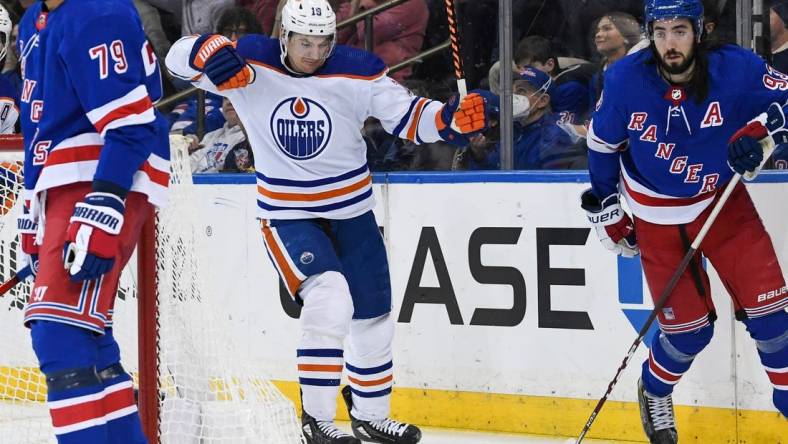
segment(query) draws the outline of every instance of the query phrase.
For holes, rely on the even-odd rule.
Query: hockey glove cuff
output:
[[[190,59],[190,66],[194,69],[205,73],[219,91],[243,87],[253,82],[255,76],[254,71],[239,54],[230,40],[220,35],[202,35],[195,41]]]
[[[735,172],[743,175],[750,180],[755,178],[766,161],[773,151],[776,145],[788,142],[788,131],[785,127],[786,120],[782,107],[776,103],[772,103],[766,112],[758,116],[738,131],[729,139],[728,152],[728,165]]]
[[[589,222],[593,225],[602,244],[608,249],[622,256],[630,258],[639,254],[639,248],[637,244],[633,223],[629,215],[624,212],[620,204],[618,194],[613,194],[600,201],[593,193],[592,189],[588,189],[581,194],[581,207],[586,211]]]
[[[119,245],[119,236],[124,220],[124,201],[119,197],[111,193],[93,192],[86,195],[84,201],[76,204],[67,232],[67,239],[64,245],[63,256],[65,266],[73,282],[96,279],[111,270],[114,264]]]

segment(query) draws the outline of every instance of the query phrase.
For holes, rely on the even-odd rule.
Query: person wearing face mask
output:
[[[590,63],[582,63],[574,64],[565,68],[559,64],[559,59],[553,44],[547,38],[540,36],[527,36],[520,41],[515,52],[515,63],[520,67],[531,66],[549,75],[554,83],[554,92],[551,96],[551,103],[553,111],[560,114],[560,122],[570,124],[581,124],[590,112],[589,97],[589,86],[596,67]]]
[[[513,73],[513,116],[514,120],[513,133],[513,169],[524,170],[557,169],[573,169],[586,167],[585,150],[574,148],[572,139],[558,124],[559,116],[551,110],[551,94],[555,92],[553,78],[530,65]],[[468,170],[491,169],[500,169],[500,143],[493,144],[483,136],[472,137],[468,159]],[[491,70],[491,88],[494,94],[499,94],[497,70]],[[493,103],[493,114],[497,105]]]

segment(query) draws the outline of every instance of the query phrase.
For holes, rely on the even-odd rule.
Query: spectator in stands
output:
[[[566,132],[557,125],[558,117],[551,109],[551,93],[554,93],[553,82],[548,74],[529,66],[524,68],[521,72],[514,72],[513,94],[527,98],[529,105],[527,112],[516,112],[514,125],[513,158],[514,168],[526,170],[543,169],[575,169],[587,167],[587,156],[584,149],[576,147]],[[468,169],[500,169],[500,143],[490,144],[485,136],[476,136],[470,146],[468,158]]]
[[[15,134],[20,132],[18,119],[19,115],[19,109],[20,95],[16,85],[7,76],[0,76],[0,134]],[[9,13],[4,6],[0,5],[0,66],[4,66],[10,53],[13,59],[13,49],[16,41],[13,37],[13,32],[15,25]]]
[[[231,148],[227,155],[221,172],[228,173],[255,173],[253,151],[247,139]]]
[[[244,129],[229,99],[224,98],[222,104],[222,111],[226,120],[225,124],[220,128],[206,134],[200,142],[195,135],[189,135],[190,143],[188,148],[190,155],[190,160],[193,173],[208,173],[217,172],[224,169],[226,158],[232,149],[247,139]]]
[[[263,33],[272,37],[274,30],[275,32],[274,26],[280,0],[239,0],[238,5],[247,9],[255,15],[257,21],[261,27]]]
[[[171,43],[167,36],[163,26],[159,9],[154,6],[147,0],[134,0],[134,5],[140,17],[146,35],[151,44],[158,59],[163,61],[171,46]],[[165,68],[162,72],[167,72]]]
[[[781,0],[772,4],[770,11],[770,32],[772,59],[773,66],[779,71],[784,73],[788,72],[788,29],[786,29],[788,24],[788,0]]]
[[[218,19],[216,32],[234,41],[249,33],[258,34],[263,32],[255,16],[249,10],[239,7],[227,8]],[[171,123],[171,132],[181,132],[185,135],[196,133],[197,121],[197,98],[192,98],[175,106],[168,116]],[[221,112],[222,97],[212,93],[206,93],[205,112],[205,132],[211,132],[224,126],[225,120]]]
[[[13,26],[10,38],[11,43],[8,48],[3,65],[2,73],[2,77],[4,77],[10,82],[15,93],[14,97],[18,98],[21,94],[23,82],[21,75],[21,68],[19,60],[19,53],[17,45],[15,43],[18,36],[18,25],[16,21]]]
[[[566,22],[562,28],[559,40],[564,46],[563,50],[569,55],[582,58],[590,61],[592,54],[589,50],[587,39],[589,35],[593,35],[596,31],[596,20],[605,15],[610,11],[619,11],[629,14],[633,17],[642,17],[643,11],[643,0],[595,0],[591,1],[585,0],[581,1],[575,0],[557,0],[566,14],[564,14]]]
[[[256,16],[246,8],[239,7],[227,8],[218,19],[216,27],[216,31],[234,41],[248,34],[262,34],[263,30]]]
[[[429,13],[425,0],[410,0],[373,16],[373,46],[372,51],[382,59],[386,65],[391,66],[395,65],[418,54],[423,44]],[[338,30],[337,35],[337,43],[350,45],[363,48],[365,36],[365,23],[361,21],[355,25]],[[354,15],[359,12],[373,8],[385,2],[385,0],[362,0],[343,2],[336,13],[338,22]],[[413,70],[409,67],[389,75],[394,79],[401,81],[409,76]]]
[[[593,42],[597,53],[602,57],[599,69],[592,80],[591,89],[591,103],[596,103],[602,90],[604,72],[611,64],[627,55],[630,50],[638,44],[637,48],[648,47],[648,41],[642,38],[640,26],[636,19],[631,14],[615,11],[606,14],[599,18],[594,27],[595,31]]]
[[[581,63],[570,66],[564,69],[560,66],[557,53],[548,39],[540,36],[530,36],[522,39],[515,50],[514,63],[521,69],[527,66],[531,66],[551,76],[554,82],[553,93],[551,93],[551,104],[553,112],[558,113],[560,122],[571,124],[581,124],[589,113],[589,86],[596,67],[590,63]],[[498,77],[492,74],[493,79]]]

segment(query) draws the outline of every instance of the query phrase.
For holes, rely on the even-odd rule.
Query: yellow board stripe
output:
[[[583,427],[595,405],[596,400],[496,394],[469,392],[404,388],[395,388],[392,395],[392,416],[400,420],[425,426],[525,434],[576,437]],[[777,412],[726,409],[706,407],[676,406],[677,426],[683,443],[697,443],[788,444],[788,422]],[[647,441],[640,423],[637,403],[608,401],[588,434],[589,438],[643,442]],[[294,403],[300,414],[299,388],[297,382],[273,381],[277,388]],[[344,404],[337,398],[337,418],[344,420],[348,419]]]
[[[597,401],[591,400],[408,388],[395,388],[392,395],[392,413],[397,419],[425,426],[553,436],[577,436]],[[677,423],[682,442],[709,443],[788,444],[788,422],[778,412],[683,406],[676,406]],[[641,429],[637,403],[608,401],[587,437],[604,439],[644,442],[646,438]],[[36,368],[18,368],[0,367],[0,399],[20,399],[43,402],[46,397],[45,380]],[[273,381],[279,390],[294,403],[300,414],[299,386],[295,381]],[[337,397],[337,415],[339,419],[348,420],[345,404]],[[222,383],[213,381],[211,385],[213,391],[222,393]]]

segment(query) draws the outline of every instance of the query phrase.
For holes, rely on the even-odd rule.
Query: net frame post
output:
[[[159,348],[158,319],[158,306],[156,280],[156,242],[155,211],[151,206],[147,220],[142,229],[137,251],[138,283],[138,352],[139,380],[138,407],[144,432],[150,444],[159,444],[160,413],[158,371],[159,365],[158,352]]]

